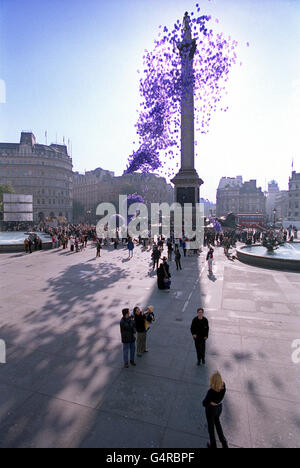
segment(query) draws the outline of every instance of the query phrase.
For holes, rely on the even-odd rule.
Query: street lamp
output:
[[[274,225],[275,227],[276,219],[276,215],[277,211],[275,207],[273,210],[274,220]]]
[[[90,217],[91,213],[91,210],[87,210],[87,212],[86,212],[88,216],[88,223],[91,224],[91,221],[90,223],[91,219],[91,215]]]

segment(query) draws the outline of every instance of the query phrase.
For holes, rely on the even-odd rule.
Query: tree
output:
[[[3,215],[3,194],[8,193],[14,193],[14,190],[11,184],[10,183],[6,185],[0,185],[0,219],[2,219]]]

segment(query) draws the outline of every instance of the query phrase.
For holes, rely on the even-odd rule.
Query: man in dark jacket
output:
[[[194,339],[197,355],[198,360],[197,365],[200,365],[201,363],[205,364],[205,360],[206,340],[208,339],[209,331],[209,325],[208,321],[204,316],[204,309],[200,307],[197,311],[198,316],[193,319],[191,327],[191,332]]]
[[[161,257],[161,252],[158,248],[156,244],[153,249],[152,257],[153,261],[153,271],[156,267],[157,270],[159,266],[159,261]]]
[[[130,350],[130,361],[131,365],[136,366],[135,360],[135,352],[136,346],[135,347],[136,336],[136,331],[134,318],[130,317],[130,313],[129,309],[123,309],[122,312],[123,317],[120,322],[121,340],[122,338],[123,347],[124,367],[129,368],[128,359],[128,354]]]
[[[175,247],[175,259],[177,270],[182,270],[181,263],[181,255],[178,247]]]
[[[146,319],[146,315],[143,313],[139,307],[135,307],[133,311],[134,312],[135,326],[137,333],[137,341],[136,346],[137,352],[137,356],[141,357],[143,353],[147,352],[146,347],[146,342],[147,332],[145,324]]]

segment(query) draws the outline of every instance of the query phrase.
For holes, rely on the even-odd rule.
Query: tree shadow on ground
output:
[[[1,328],[1,339],[5,340],[9,348],[7,364],[0,367],[0,383],[3,393],[11,395],[4,402],[1,398],[0,415],[0,446],[5,447],[32,446],[68,446],[74,436],[73,430],[83,429],[78,426],[81,413],[83,419],[89,415],[89,422],[93,416],[92,411],[98,406],[121,371],[120,360],[120,341],[114,339],[111,331],[119,327],[120,314],[106,312],[97,298],[98,291],[109,290],[119,279],[128,280],[128,272],[112,264],[94,265],[82,264],[68,267],[60,274],[49,279],[46,290],[48,301],[40,310],[25,314],[20,324],[8,325]],[[40,435],[48,431],[48,438]],[[63,408],[62,400],[68,400]]]

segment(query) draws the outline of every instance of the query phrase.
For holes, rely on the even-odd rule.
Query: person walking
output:
[[[27,237],[24,241],[24,245],[25,253],[28,253],[29,251],[28,240]]]
[[[175,249],[175,259],[177,270],[182,270],[181,263],[181,256],[178,246],[176,246]]]
[[[158,240],[158,248],[161,252],[162,253],[164,249],[164,241],[162,237]]]
[[[28,239],[28,246],[29,252],[31,255],[32,251],[32,241],[30,237]]]
[[[207,258],[206,259],[208,263],[209,275],[212,275],[213,273],[212,267],[213,265],[214,253],[214,249],[211,247],[208,252],[207,254]]]
[[[147,352],[146,347],[146,341],[147,333],[145,321],[146,321],[146,316],[141,310],[139,307],[135,307],[133,311],[134,312],[135,326],[137,333],[137,340],[136,344],[137,356],[140,357],[144,354],[143,353]]]
[[[206,317],[204,317],[204,308],[198,308],[197,313],[197,317],[194,318],[191,325],[191,333],[193,337],[195,344],[197,355],[197,365],[205,364],[206,342],[208,338],[209,334],[209,323]]]
[[[130,238],[129,238],[127,246],[129,253],[129,258],[132,258],[133,256],[134,244],[132,239]]]
[[[167,246],[168,254],[168,261],[172,261],[172,258],[173,248],[171,240],[168,240]]]
[[[156,267],[157,270],[159,266],[159,261],[161,257],[161,252],[158,248],[156,244],[155,243],[153,250],[152,256],[153,264],[153,271]]]
[[[121,338],[123,345],[123,351],[124,367],[127,368],[129,367],[128,360],[128,355],[130,352],[130,362],[132,366],[136,366],[135,359],[135,353],[136,347],[135,343],[136,339],[136,333],[135,322],[134,318],[130,316],[130,312],[128,308],[122,310],[122,314],[123,316],[120,322],[120,326]]]
[[[97,243],[96,247],[97,249],[96,258],[100,258],[101,256],[101,249],[102,247],[100,239],[97,239]]]
[[[220,417],[222,413],[222,404],[226,391],[226,386],[222,379],[221,374],[217,371],[211,376],[210,381],[210,387],[205,398],[202,403],[205,408],[209,435],[210,441],[207,445],[208,448],[217,448],[216,440],[215,435],[215,427],[217,432],[218,436],[223,448],[228,448],[228,444],[223,432],[222,425],[221,427]]]

